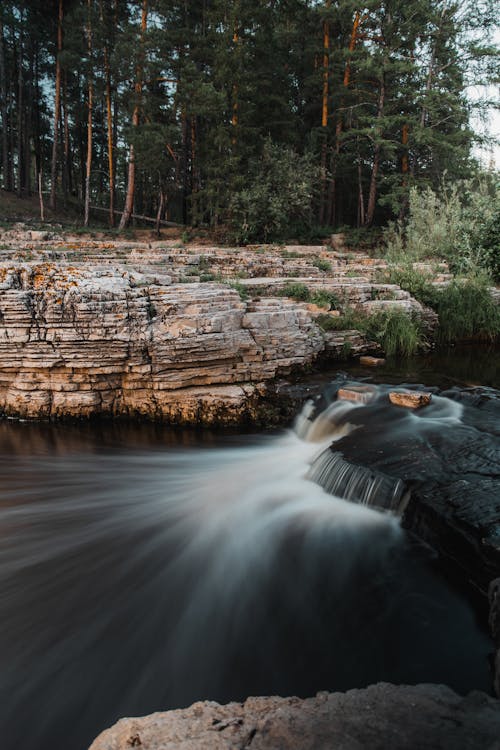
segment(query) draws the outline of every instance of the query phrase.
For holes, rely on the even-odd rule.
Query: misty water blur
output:
[[[76,427],[1,423],[0,428],[0,730],[5,747],[26,750],[81,750],[105,727],[121,717],[188,705],[197,699],[238,700],[252,694],[311,695],[317,691],[346,689],[382,680],[411,683],[423,681],[445,682],[462,692],[475,688],[490,689],[487,655],[491,646],[466,602],[443,583],[425,549],[405,538],[395,517],[333,497],[305,478],[313,459],[336,437],[349,433],[357,407],[337,406],[306,436],[307,424],[279,435],[218,437],[145,426]]]

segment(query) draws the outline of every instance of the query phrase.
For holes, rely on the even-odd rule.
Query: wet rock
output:
[[[459,570],[462,577],[486,594],[490,581],[500,576],[500,445],[493,421],[483,419],[484,414],[494,414],[484,410],[487,404],[500,406],[496,400],[483,401],[483,409],[469,404],[456,404],[435,394],[430,404],[423,410],[388,409],[383,390],[380,398],[349,413],[345,418],[359,428],[332,445],[332,451],[340,451],[347,462],[378,471],[404,482],[411,493],[403,518],[403,525],[435,548]]]
[[[386,361],[384,358],[379,358],[371,356],[361,356],[359,360],[360,364],[364,366],[375,367],[381,366],[385,365]]]
[[[369,403],[376,396],[376,389],[372,386],[366,385],[368,386],[352,386],[348,388],[340,388],[337,393],[337,399],[363,403]]]
[[[245,702],[220,705],[214,702],[196,703],[185,709],[153,714],[145,717],[123,719],[100,735],[92,744],[90,750],[127,750],[131,747],[143,747],[149,750],[232,750],[236,748],[256,750],[331,750],[336,747],[345,750],[415,750],[419,748],[439,748],[443,750],[497,750],[500,746],[500,703],[477,691],[463,698],[444,686],[430,685],[400,686],[381,683],[362,690],[351,690],[346,693],[319,693],[316,697],[307,699],[271,697],[248,698]]]
[[[402,407],[413,409],[417,409],[429,405],[432,399],[432,394],[424,392],[408,391],[403,392],[399,391],[391,391],[389,394],[390,401],[395,405]]]

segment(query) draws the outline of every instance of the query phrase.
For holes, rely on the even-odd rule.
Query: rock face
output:
[[[92,744],[90,750],[129,750],[133,747],[151,750],[230,750],[250,748],[254,750],[353,750],[416,750],[420,748],[447,750],[498,750],[500,746],[500,703],[479,692],[461,698],[447,687],[433,685],[397,686],[381,683],[362,690],[352,690],[344,694],[319,693],[316,697],[303,700],[296,698],[249,698],[243,704],[233,703],[222,706],[214,702],[197,703],[186,709],[153,714],[142,718],[123,719],[100,735]]]
[[[32,263],[0,266],[0,412],[21,417],[89,416],[94,414],[141,415],[181,423],[241,421],[252,412],[265,383],[279,374],[312,361],[324,345],[322,334],[304,308],[290,300],[269,298],[245,303],[234,289],[222,284],[171,284],[169,276],[145,275],[123,267],[92,267]]]

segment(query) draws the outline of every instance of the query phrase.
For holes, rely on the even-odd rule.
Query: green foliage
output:
[[[277,292],[278,296],[288,297],[298,301],[309,302],[322,307],[328,307],[328,309],[334,309],[338,307],[339,301],[337,296],[333,293],[324,289],[318,289],[312,292],[307,285],[299,282],[293,282],[285,285],[282,289]]]
[[[311,296],[310,301],[318,306],[323,307],[328,306],[329,309],[337,309],[339,306],[339,301],[337,295],[334,293],[324,289],[317,289]]]
[[[249,297],[249,293],[247,288],[242,284],[234,281],[226,282],[228,286],[232,288],[237,291],[242,301],[246,301]]]
[[[289,297],[298,301],[311,301],[311,293],[309,287],[305,284],[298,282],[294,283],[287,283],[284,288],[278,291],[278,295],[281,296]]]
[[[493,299],[489,290],[488,279],[482,276],[465,279],[457,279],[437,294],[433,305],[439,317],[438,341],[445,344],[458,340],[476,337],[488,340],[494,340],[500,336],[500,307]]]
[[[243,187],[234,193],[231,200],[229,214],[229,222],[235,242],[242,243],[257,241],[272,241],[290,236],[297,225],[307,225],[312,219],[312,203],[318,172],[310,156],[301,156],[291,149],[274,144],[268,139],[264,144],[261,159],[255,162]]]
[[[325,331],[335,330],[339,331],[350,330],[357,330],[363,333],[370,339],[380,344],[388,356],[410,356],[416,352],[423,342],[421,327],[417,319],[398,308],[382,311],[370,316],[365,315],[352,308],[346,308],[341,316],[320,315],[316,319],[317,324]]]
[[[436,302],[437,291],[431,282],[431,276],[413,268],[411,264],[404,264],[406,265],[393,267],[390,271],[389,276],[390,283],[398,284],[403,289],[409,292],[413,297],[426,306],[433,307]]]
[[[313,266],[324,272],[328,272],[332,269],[332,265],[331,264],[328,260],[322,258],[318,258],[314,260],[313,259],[312,264]]]
[[[368,318],[365,331],[368,336],[381,344],[387,356],[400,356],[407,357],[415,354],[423,342],[423,338],[420,325],[417,319],[398,308],[380,312]]]
[[[407,262],[438,257],[447,258],[453,273],[470,273],[482,268],[488,272],[496,279],[500,278],[500,187],[492,177],[485,175],[478,179],[460,182],[449,186],[442,182],[439,192],[435,192],[428,187],[423,190],[412,188],[410,192],[409,215],[406,223],[390,224],[385,232],[386,255],[391,262]]]
[[[497,199],[492,213],[488,216],[480,215],[477,228],[476,241],[476,245],[477,261],[478,265],[486,270],[496,282],[500,282],[500,200],[497,195]]]
[[[483,273],[455,279],[448,285],[438,288],[431,284],[431,277],[407,266],[400,268],[396,268],[391,271],[391,281],[398,284],[424,305],[431,307],[439,314],[438,342],[442,344],[447,344],[457,340],[475,337],[491,340],[497,339],[500,334],[500,307],[491,296],[489,277]]]

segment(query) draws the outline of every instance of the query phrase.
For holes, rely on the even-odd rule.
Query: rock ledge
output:
[[[438,749],[443,750],[500,750],[500,703],[480,692],[472,692],[465,699],[443,685],[395,686],[384,682],[361,690],[351,690],[346,693],[318,693],[315,697],[302,700],[297,698],[265,697],[248,698],[245,702],[223,705],[213,702],[199,702],[186,709],[157,713],[145,717],[123,719],[100,735],[92,744],[90,750],[129,750],[134,747],[152,750],[276,750],[396,750]]]

